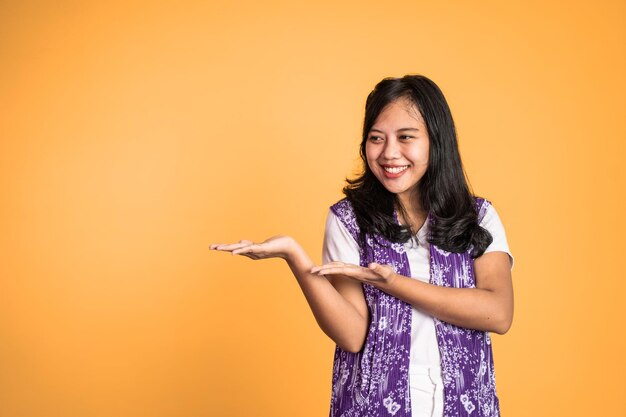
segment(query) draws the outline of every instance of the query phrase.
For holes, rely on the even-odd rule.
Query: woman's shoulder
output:
[[[359,228],[356,220],[356,216],[351,202],[345,197],[330,206],[330,211],[342,224],[350,233],[351,235],[356,236],[358,233]]]
[[[341,218],[347,216],[354,216],[354,210],[352,204],[346,196],[330,206],[330,210],[337,216]]]
[[[327,217],[324,236],[324,241],[322,253],[323,262],[326,263],[333,261],[340,261],[353,264],[359,264],[360,255],[359,254],[359,248],[354,231],[353,225],[345,222],[343,218],[333,212],[333,207],[341,211],[346,203],[339,201],[331,206]]]
[[[492,205],[492,204],[491,200],[490,200],[485,197],[480,196],[476,195],[473,195],[474,203],[475,201],[476,206],[480,208],[480,207],[484,206],[486,207]]]
[[[348,205],[351,207],[352,205],[348,198],[346,197],[344,197],[334,203],[330,206],[331,208],[336,207],[340,207]]]
[[[477,208],[479,224],[481,227],[485,228],[491,232],[491,233],[495,232],[499,233],[500,229],[503,229],[503,225],[499,214],[491,200],[485,199],[486,198],[475,197],[476,199]]]
[[[479,222],[487,215],[487,213],[493,210],[491,201],[484,197],[474,195],[473,197],[475,204],[475,208],[478,214]]]

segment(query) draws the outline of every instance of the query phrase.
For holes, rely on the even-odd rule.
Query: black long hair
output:
[[[475,207],[474,196],[470,191],[458,148],[455,126],[447,101],[439,88],[433,81],[422,75],[406,75],[400,78],[388,77],[379,82],[367,97],[360,154],[363,164],[363,172],[356,179],[346,179],[348,184],[344,187],[343,192],[354,208],[357,222],[361,231],[360,240],[364,244],[366,233],[372,236],[381,235],[391,242],[404,243],[413,237],[410,226],[398,224],[394,216],[394,207],[399,207],[400,212],[404,211],[397,195],[388,191],[375,176],[368,165],[365,150],[369,132],[379,115],[388,104],[402,98],[407,98],[418,108],[425,122],[429,138],[429,160],[427,170],[419,182],[419,204],[430,216],[428,242],[450,252],[461,253],[472,247],[471,257],[481,256],[493,239],[490,233],[478,225],[478,214]]]

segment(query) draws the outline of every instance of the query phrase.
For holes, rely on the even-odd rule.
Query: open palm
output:
[[[367,283],[389,283],[394,279],[396,275],[394,270],[391,266],[372,263],[367,267],[336,261],[312,268],[311,273],[322,275],[341,276],[358,280]]]
[[[293,249],[296,243],[292,237],[284,235],[278,235],[269,238],[259,244],[249,240],[242,240],[238,243],[228,244],[210,244],[210,250],[228,251],[235,255],[241,255],[255,260],[273,258],[281,258],[286,259],[288,255]]]

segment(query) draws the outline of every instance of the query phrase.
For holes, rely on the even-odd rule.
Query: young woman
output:
[[[321,329],[336,343],[332,380],[331,417],[391,416],[400,417],[435,416],[499,416],[499,403],[495,388],[495,377],[489,332],[506,333],[513,320],[513,294],[511,274],[513,262],[502,223],[490,202],[470,193],[460,158],[453,119],[441,90],[428,77],[408,75],[401,78],[387,78],[378,83],[367,99],[360,153],[363,160],[363,173],[344,188],[345,198],[331,206],[326,223],[323,251],[323,265],[316,266],[293,238],[280,234],[260,243],[243,240],[234,244],[212,244],[211,249],[226,251],[256,259],[279,257],[286,260],[301,288]]]

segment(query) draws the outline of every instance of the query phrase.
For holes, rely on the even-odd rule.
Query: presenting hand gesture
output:
[[[367,268],[352,264],[341,262],[332,262],[312,268],[311,273],[315,273],[321,275],[325,275],[342,276],[355,279],[362,282],[373,284],[391,284],[397,275],[391,266],[374,263],[370,263]]]
[[[284,235],[278,235],[269,238],[263,242],[259,243],[255,243],[249,240],[242,240],[238,243],[230,244],[210,244],[210,250],[229,251],[234,255],[242,255],[255,260],[261,259],[276,258],[286,259],[293,251],[297,243],[292,237]]]

